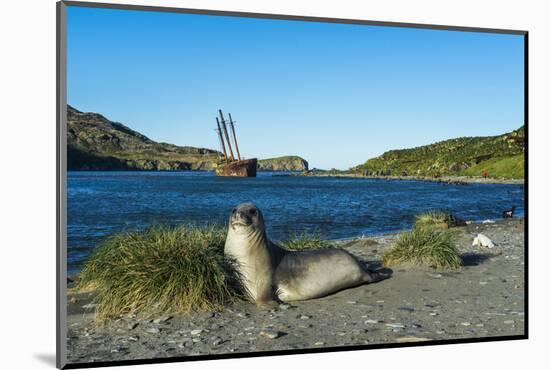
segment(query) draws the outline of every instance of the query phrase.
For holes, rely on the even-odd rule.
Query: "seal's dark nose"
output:
[[[258,214],[258,210],[254,208],[237,208],[232,213],[232,217],[239,219],[243,221],[248,224],[252,223],[254,219]]]
[[[248,210],[244,210],[241,209],[237,210],[236,211],[236,215],[240,217],[241,219],[245,219],[248,220],[250,215]]]
[[[231,213],[231,217],[230,217],[232,224],[241,224],[248,225],[252,224],[261,218],[261,213],[259,209],[254,205],[250,203],[246,203],[237,206],[232,209]]]

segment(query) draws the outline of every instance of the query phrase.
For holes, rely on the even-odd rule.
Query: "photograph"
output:
[[[61,231],[58,241],[62,325],[57,328],[65,364],[71,367],[322,352],[526,338],[527,158],[528,135],[526,81],[527,32],[263,14],[58,2],[58,120],[61,198],[59,205]]]

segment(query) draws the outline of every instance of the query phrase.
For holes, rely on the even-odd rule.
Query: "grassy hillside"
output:
[[[486,170],[492,177],[501,178],[508,178],[519,179],[524,178],[524,154],[520,154],[514,156],[502,158],[493,158],[473,166],[461,172],[463,175],[472,176],[478,176]]]
[[[524,178],[524,126],[517,130],[503,135],[486,137],[466,137],[447,140],[432,144],[409,149],[393,150],[386,152],[380,156],[369,160],[363,164],[353,168],[352,171],[371,175],[394,176],[424,176],[433,177],[457,175],[474,176],[482,176],[486,169],[488,177],[509,178]]]

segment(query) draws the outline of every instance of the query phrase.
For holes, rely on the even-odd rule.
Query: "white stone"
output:
[[[484,247],[493,248],[494,246],[493,242],[486,236],[483,234],[479,233],[474,239],[472,245],[473,246],[480,246]]]
[[[369,319],[363,322],[366,324],[376,324],[380,322],[377,320]]]
[[[405,328],[405,325],[398,323],[394,323],[396,324],[384,324],[387,326],[391,328],[395,328],[400,329]]]
[[[282,334],[283,333],[273,330],[268,329],[260,332],[260,335],[270,339],[275,339],[279,338]]]

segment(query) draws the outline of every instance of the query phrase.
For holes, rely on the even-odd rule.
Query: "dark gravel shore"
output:
[[[93,293],[69,295],[68,338],[68,359],[70,363],[152,358],[292,349],[332,347],[340,346],[518,335],[524,335],[524,219],[511,219],[484,224],[474,224],[458,228],[460,250],[463,255],[464,265],[460,270],[442,272],[414,266],[395,268],[392,278],[378,283],[346,290],[321,299],[282,305],[271,309],[260,309],[248,302],[239,302],[220,311],[161,317],[150,320],[142,320],[136,317],[125,317],[101,327],[93,326]],[[345,248],[375,266],[379,265],[383,252],[392,245],[396,235],[385,235],[338,242]],[[472,246],[472,240],[481,231],[497,245],[492,249]]]
[[[392,181],[421,181],[441,183],[456,184],[514,184],[519,185],[524,184],[524,179],[494,178],[487,177],[457,176],[425,177],[427,176],[378,176],[370,175],[368,176],[356,173],[326,173],[304,172],[291,174],[279,175],[277,176],[298,176],[321,177],[351,178],[358,179],[370,179]]]

